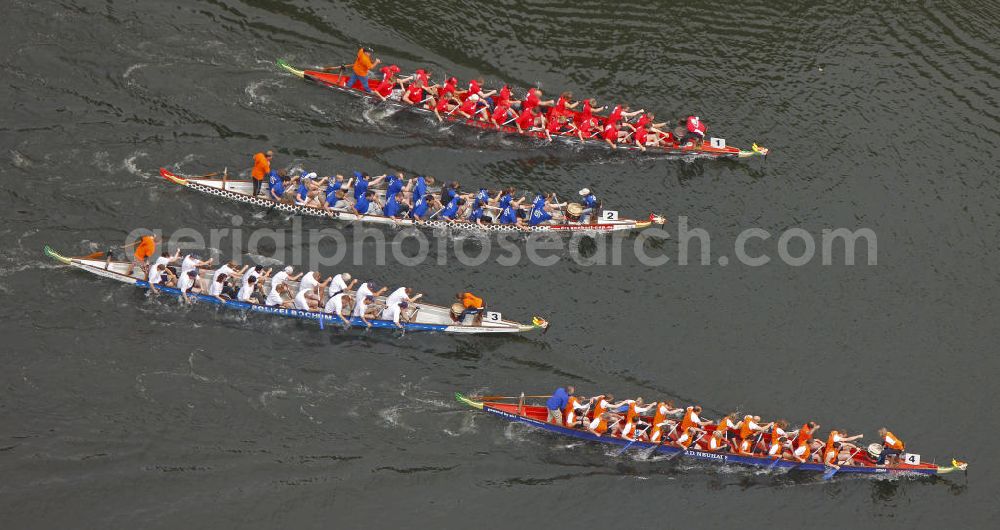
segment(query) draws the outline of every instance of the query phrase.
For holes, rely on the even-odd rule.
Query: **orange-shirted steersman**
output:
[[[254,155],[253,160],[253,168],[251,173],[253,188],[253,195],[257,196],[261,189],[263,181],[268,175],[270,171],[270,163],[273,156],[273,151],[269,150],[265,152],[259,152]]]

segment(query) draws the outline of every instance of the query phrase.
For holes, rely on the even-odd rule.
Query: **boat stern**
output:
[[[61,255],[49,246],[46,244],[43,250],[45,255],[60,262],[64,264],[71,264],[71,259]]]
[[[187,185],[187,180],[183,178],[176,175],[164,168],[160,168],[160,175],[167,180],[179,185],[183,186]]]

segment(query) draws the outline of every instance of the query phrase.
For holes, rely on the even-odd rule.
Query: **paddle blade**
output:
[[[91,260],[95,260],[103,258],[105,255],[105,253],[101,251],[97,251],[86,256],[84,256],[78,259]]]
[[[822,477],[823,480],[829,480],[837,473],[838,469],[836,468],[831,468],[825,472],[824,473]]]

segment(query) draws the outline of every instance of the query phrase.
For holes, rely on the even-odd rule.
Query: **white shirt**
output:
[[[254,291],[256,284],[252,286],[248,283],[244,283],[238,293],[237,297],[239,301],[246,302],[251,302],[251,298],[250,298]]]
[[[209,293],[212,296],[220,296],[222,293],[224,285],[224,282],[213,281],[210,286]]]
[[[364,298],[359,295],[356,304],[354,310],[352,314],[356,317],[360,317],[364,315],[367,309]]]
[[[316,274],[313,272],[309,272],[303,276],[300,282],[299,289],[299,293],[303,293],[301,292],[312,289],[318,285],[319,281],[315,278]]]
[[[228,264],[224,264],[223,266],[217,269],[214,273],[212,277],[213,281],[213,285],[217,281],[220,274],[226,274],[228,278],[234,276],[235,270],[231,268]]]
[[[182,261],[181,270],[181,276],[186,277],[189,270],[196,270],[199,260],[196,259],[189,255],[186,255]]]
[[[157,258],[152,267],[151,270],[155,271],[161,263],[166,267],[170,263],[171,259],[170,257],[165,257],[161,255]]]
[[[387,307],[394,307],[400,302],[405,301],[409,303],[410,299],[406,292],[406,287],[401,287],[391,293],[386,299]]]
[[[336,292],[342,292],[347,290],[347,283],[343,278],[342,274],[336,274],[333,278],[329,286],[329,296],[333,296]]]
[[[381,318],[385,320],[391,320],[395,323],[399,325],[401,316],[402,310],[397,303],[386,306],[382,313]]]
[[[178,280],[178,288],[181,292],[185,292],[193,286],[196,279],[196,277],[191,277],[185,274]]]
[[[374,294],[369,287],[367,282],[360,284],[357,290],[357,297],[359,301],[363,301],[366,296],[374,296]]]
[[[283,283],[288,280],[289,274],[283,270],[272,276],[271,280],[269,298],[270,298],[272,294],[277,294],[276,292],[277,286]]]
[[[306,295],[307,291],[304,290],[299,292],[296,296],[294,300],[295,306],[297,309],[309,311],[310,309]]]
[[[271,306],[280,306],[284,301],[281,295],[276,290],[272,289],[268,295],[266,299],[266,305]]]
[[[695,424],[697,424],[701,422],[700,418],[696,412],[692,411],[691,414],[691,422]]]
[[[330,297],[325,306],[324,311],[332,314],[341,315],[343,310],[343,299],[346,293],[340,293]]]
[[[160,283],[162,279],[163,274],[165,274],[165,271],[158,271],[155,266],[151,270],[149,277],[148,283],[152,285],[156,285]]]
[[[259,279],[261,274],[257,272],[254,268],[246,270],[248,271],[243,275],[242,282],[242,286],[245,287],[248,285],[251,278],[255,278]]]

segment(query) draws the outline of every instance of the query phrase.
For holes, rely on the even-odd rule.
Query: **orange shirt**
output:
[[[363,48],[360,48],[356,60],[353,65],[353,70],[356,75],[363,77],[367,76],[369,71],[373,65],[372,61],[365,52]]]
[[[155,240],[153,236],[145,235],[140,238],[140,242],[137,246],[134,254],[137,260],[142,261],[153,255],[155,251]]]
[[[264,178],[270,170],[270,162],[262,151],[254,155],[253,160],[252,178],[256,180],[263,180]]]
[[[463,293],[462,302],[464,307],[468,309],[478,309],[483,307],[483,300],[480,298],[469,292],[465,292],[467,293]]]

